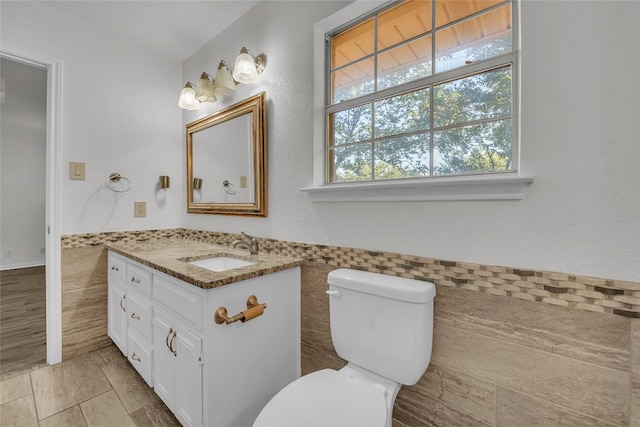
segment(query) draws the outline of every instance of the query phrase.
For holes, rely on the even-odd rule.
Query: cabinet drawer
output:
[[[196,293],[187,289],[192,285],[183,284],[176,280],[171,280],[156,275],[154,279],[154,299],[159,301],[181,317],[188,327],[198,330],[202,329],[202,318],[204,298]]]
[[[127,294],[127,319],[129,326],[137,329],[146,340],[151,341],[152,333],[152,308],[150,303],[146,298],[138,296],[134,291],[129,291]]]
[[[128,334],[128,359],[149,386],[153,387],[153,377],[152,373],[153,361],[153,353],[152,346],[133,329],[129,327]]]
[[[109,277],[116,278],[124,282],[126,275],[126,261],[109,251],[108,260],[108,273]]]
[[[149,298],[151,298],[151,294],[152,274],[149,272],[140,268],[130,263],[127,266],[127,274],[126,283],[130,286]]]

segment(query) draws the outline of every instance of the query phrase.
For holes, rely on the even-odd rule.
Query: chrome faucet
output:
[[[250,254],[254,255],[258,254],[258,241],[253,237],[248,235],[244,232],[240,232],[245,239],[241,239],[233,241],[230,246],[234,248],[240,247],[240,248],[249,250]]]

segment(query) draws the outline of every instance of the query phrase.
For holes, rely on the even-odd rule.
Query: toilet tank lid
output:
[[[435,285],[429,282],[392,276],[369,272],[349,269],[339,269],[331,271],[328,275],[328,283],[333,286],[402,301],[417,303],[427,303],[435,297],[436,293]]]

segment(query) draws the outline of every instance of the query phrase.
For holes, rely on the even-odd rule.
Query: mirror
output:
[[[267,217],[266,134],[266,94],[263,92],[227,108],[186,125],[187,139],[187,213],[195,213],[256,216]]]

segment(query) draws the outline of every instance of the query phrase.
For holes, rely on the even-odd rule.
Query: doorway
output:
[[[45,227],[46,169],[46,138],[47,70],[7,59],[0,58],[0,78],[2,91],[0,95],[1,124],[0,147],[1,172],[0,185],[0,249],[0,374],[6,374],[42,364],[46,361],[46,285],[45,262],[46,240]]]
[[[11,251],[9,257],[5,251],[1,263],[19,268],[3,269],[2,274],[22,268],[40,268],[39,272],[34,270],[30,271],[31,275],[25,276],[36,288],[42,279],[35,279],[44,270],[45,293],[46,341],[46,363],[51,364],[62,362],[61,266],[60,229],[60,135],[61,113],[62,62],[58,60],[18,48],[4,42],[0,50],[0,58],[6,66],[20,65],[30,67],[22,71],[27,70],[43,72],[46,77],[45,93],[46,111],[44,122],[28,120],[29,115],[19,115],[13,119],[25,129],[44,128],[45,137],[44,162],[40,164],[40,173],[44,172],[44,197],[39,196],[40,209],[44,207],[44,217],[40,217],[39,227],[41,240],[37,244],[32,242],[26,245],[32,253],[34,246],[38,256],[44,256],[44,266],[31,264],[42,264],[42,257],[29,261],[32,254],[25,257],[20,242],[12,241],[9,247],[0,249]],[[13,172],[13,176],[6,181],[12,185],[10,191],[21,195],[20,205],[26,197],[25,192],[36,191],[32,188],[17,187],[21,177],[28,187],[36,186],[25,177],[32,177],[38,174],[32,165]],[[4,80],[3,91],[6,103],[9,95],[8,81]],[[2,205],[6,204],[4,190],[8,187],[3,184]],[[18,98],[29,97],[25,92],[19,91]],[[16,286],[16,277],[6,278]],[[3,119],[3,151],[5,132]],[[44,246],[42,246],[42,235],[44,235]],[[1,221],[5,221],[5,211]],[[17,205],[13,201],[9,206]],[[25,145],[21,150],[27,150]],[[39,290],[43,291],[40,283]],[[24,135],[30,132],[25,130]],[[25,235],[18,234],[26,239]]]

